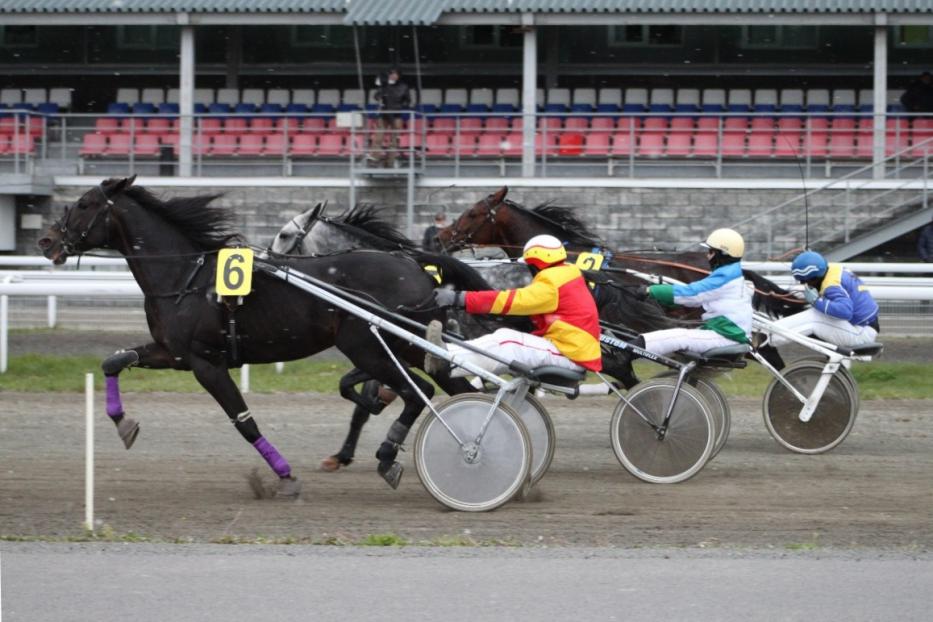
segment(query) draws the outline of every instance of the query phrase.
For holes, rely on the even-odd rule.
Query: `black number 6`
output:
[[[243,284],[244,280],[244,270],[233,262],[242,263],[245,259],[242,254],[230,254],[224,264],[223,277],[225,286],[231,290],[235,290]]]

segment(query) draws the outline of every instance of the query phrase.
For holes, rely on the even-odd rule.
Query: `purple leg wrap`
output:
[[[291,471],[290,466],[286,460],[270,442],[263,437],[261,437],[252,444],[273,470],[279,477],[289,477]]]
[[[105,376],[106,396],[106,406],[107,414],[111,417],[116,417],[124,414],[119,388],[118,376]]]

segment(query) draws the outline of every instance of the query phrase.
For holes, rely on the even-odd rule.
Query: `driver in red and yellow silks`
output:
[[[523,259],[535,276],[529,285],[520,289],[460,292],[448,289],[434,289],[434,298],[437,306],[464,308],[468,313],[529,316],[536,328],[531,334],[505,328],[467,342],[473,346],[508,361],[517,361],[531,368],[548,365],[577,370],[581,368],[592,371],[601,371],[600,331],[598,313],[594,300],[579,268],[566,262],[567,254],[562,243],[552,235],[538,235],[527,241],[523,251]],[[441,338],[441,323],[435,320],[428,325],[427,339],[437,345],[448,348],[454,362],[468,361],[495,374],[507,372],[506,366],[481,354],[453,344],[445,345]],[[428,353],[425,360],[425,370],[429,373],[441,372],[449,363]],[[464,369],[456,367],[451,376],[469,375]]]

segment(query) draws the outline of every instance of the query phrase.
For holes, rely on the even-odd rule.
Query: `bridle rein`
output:
[[[108,234],[108,242],[109,240],[109,227],[111,211],[115,204],[107,195],[102,186],[98,184],[95,188],[97,188],[104,198],[106,202],[106,206],[95,214],[82,232],[78,235],[77,240],[70,240],[68,237],[69,230],[68,225],[69,218],[75,205],[65,207],[65,214],[59,222],[59,229],[62,234],[62,247],[68,255],[74,255],[80,253],[79,245],[83,244],[86,240],[103,215]]]

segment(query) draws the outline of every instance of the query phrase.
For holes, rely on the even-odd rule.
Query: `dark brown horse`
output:
[[[145,310],[153,342],[115,353],[102,364],[106,376],[107,410],[128,448],[134,442],[139,426],[123,414],[117,375],[127,367],[188,370],[217,401],[240,433],[261,455],[280,479],[279,492],[296,495],[299,487],[287,461],[262,434],[228,371],[245,363],[266,363],[307,357],[332,346],[338,347],[362,373],[388,386],[400,395],[406,405],[377,452],[380,474],[395,487],[402,472],[394,457],[424,405],[408,382],[410,378],[429,398],[435,391],[430,382],[396,367],[363,321],[260,270],[253,275],[252,292],[240,304],[217,296],[213,287],[219,249],[242,242],[230,229],[231,213],[209,205],[214,195],[161,201],[129,179],[110,179],[84,193],[38,244],[55,264],[95,248],[109,248],[122,253],[145,296]],[[437,282],[409,257],[373,251],[358,251],[319,258],[281,258],[275,263],[306,273],[332,285],[365,296],[389,309],[415,308],[430,295]],[[404,341],[386,335],[386,341],[400,359],[413,367],[421,367],[424,353]],[[449,394],[470,390],[468,382],[441,374],[434,379]],[[352,389],[354,382],[341,380],[341,395],[360,405],[369,404]],[[406,314],[421,322],[444,316],[439,310]],[[469,288],[473,283],[458,281],[452,270],[447,276],[456,287]]]

